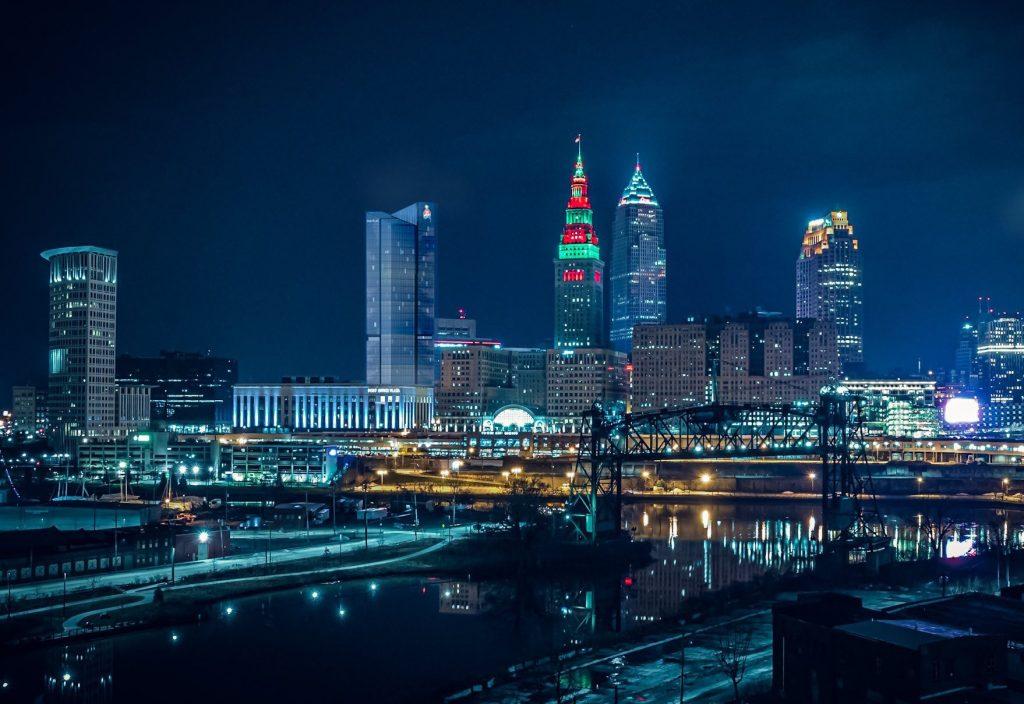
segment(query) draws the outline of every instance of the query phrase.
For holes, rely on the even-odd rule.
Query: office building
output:
[[[624,410],[629,394],[626,355],[618,351],[599,348],[580,348],[576,349],[548,350],[546,370],[547,378],[547,416],[554,421],[569,421],[577,425],[582,415],[598,404],[608,411]]]
[[[210,354],[178,351],[161,351],[157,357],[118,355],[116,362],[116,377],[119,384],[145,385],[151,389],[151,419],[154,429],[178,432],[208,432],[230,429],[232,420],[231,407],[233,394],[232,387],[238,380],[238,362],[234,359],[217,357]]]
[[[613,227],[610,285],[611,289],[610,312],[610,344],[614,349],[627,354],[631,353],[633,329],[637,324],[663,324],[666,320],[666,255],[662,209],[642,172],[638,157],[634,172],[619,201]]]
[[[593,214],[588,193],[588,178],[585,173],[580,145],[570,188],[570,197],[567,205],[565,224],[555,260],[555,318],[554,345],[556,349],[597,348],[604,343],[604,264],[600,257],[599,243],[593,225]]]
[[[980,392],[983,403],[981,427],[984,431],[1001,435],[1018,436],[1024,433],[1024,313],[1004,313],[994,316],[981,327],[977,351]]]
[[[373,386],[335,382],[332,378],[299,377],[274,384],[238,384],[234,386],[233,428],[253,432],[297,431],[304,432],[349,431],[398,431],[429,427],[434,413],[433,388],[418,386]]]
[[[80,246],[45,250],[41,256],[49,262],[49,384],[48,399],[52,444],[58,449],[85,437],[100,437],[112,434],[116,425],[115,388],[116,307],[117,301],[117,251],[93,246]]]
[[[863,398],[861,403],[865,431],[870,435],[906,438],[935,438],[939,432],[939,415],[936,397],[936,382],[932,380],[878,379],[843,380],[842,384],[850,393]]]
[[[116,387],[117,421],[116,435],[125,436],[140,430],[149,429],[151,424],[151,387],[142,384],[118,383]]]
[[[836,326],[837,341],[843,373],[851,377],[860,374],[863,366],[863,317],[862,268],[859,244],[846,211],[834,210],[824,217],[809,222],[804,235],[799,257],[796,264],[796,318],[801,319],[812,319],[832,322]]]
[[[17,432],[32,433],[38,431],[37,420],[37,392],[35,386],[13,386],[12,392],[13,431]]]
[[[366,379],[369,386],[433,386],[435,373],[434,354],[436,278],[436,244],[435,209],[433,203],[417,202],[395,213],[371,212],[366,213]]]
[[[994,313],[990,297],[978,297],[978,310],[975,316],[966,318],[961,325],[959,332],[953,367],[950,374],[949,383],[962,391],[975,392],[978,388],[980,381],[980,367],[978,362],[977,351],[980,338],[985,328],[992,319]]]
[[[837,377],[839,364],[834,325],[821,321],[793,321],[776,314],[754,313],[733,317],[712,317],[671,325],[639,325],[634,330],[631,407],[635,411],[702,405],[707,403],[742,404],[789,403],[815,400],[823,386]]]
[[[520,348],[495,348],[474,346],[444,350],[442,354],[441,371],[435,391],[436,414],[441,429],[453,431],[478,430],[487,418],[492,418],[504,408],[514,406],[525,410],[536,416],[545,413],[547,351],[542,349]]]
[[[477,338],[477,321],[466,316],[465,310],[460,308],[458,311],[458,317],[454,318],[436,318],[435,334],[436,340],[459,340],[464,339],[473,340]]]

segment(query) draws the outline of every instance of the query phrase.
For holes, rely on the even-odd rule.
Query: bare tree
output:
[[[507,515],[506,520],[514,535],[517,540],[523,540],[522,528],[523,523],[534,523],[538,513],[538,502],[544,486],[536,479],[519,476],[512,478],[509,482],[505,492],[506,497]]]
[[[929,546],[930,558],[935,559],[945,557],[945,548],[948,538],[952,537],[961,523],[946,510],[944,506],[940,504],[923,508],[921,512],[908,522],[919,527]]]
[[[751,645],[753,630],[748,624],[727,628],[711,643],[711,648],[716,666],[732,683],[734,698],[734,702],[740,702],[740,686],[746,674],[747,662],[751,652]]]

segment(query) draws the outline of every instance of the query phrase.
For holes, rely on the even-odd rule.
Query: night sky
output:
[[[437,201],[440,315],[465,306],[484,334],[517,345],[549,345],[552,325],[552,260],[560,234],[577,132],[582,132],[597,229],[607,259],[615,204],[639,150],[646,175],[665,210],[670,322],[694,313],[769,309],[794,314],[794,263],[806,222],[834,208],[849,209],[865,258],[866,357],[876,371],[951,364],[958,322],[983,292],[1004,309],[1024,308],[1024,21],[1012,3],[632,3],[618,2],[420,3],[244,3],[6,3],[0,11],[0,230],[4,243],[0,266],[0,405],[7,406],[10,385],[46,378],[46,265],[38,253],[48,247],[93,244],[120,250],[118,352],[154,353],[162,349],[206,350],[237,357],[246,380],[275,380],[285,374],[321,374],[359,380],[364,364],[364,211],[398,209],[416,200]]]

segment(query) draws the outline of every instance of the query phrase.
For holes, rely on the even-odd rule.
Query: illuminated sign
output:
[[[980,407],[978,401],[972,398],[955,397],[948,400],[944,409],[944,421],[948,424],[952,425],[975,424],[980,421]]]
[[[423,219],[430,219],[431,217],[431,211],[429,207],[429,205],[424,205],[423,211],[422,215]]]

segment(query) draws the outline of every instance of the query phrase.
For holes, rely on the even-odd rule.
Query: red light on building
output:
[[[584,280],[585,274],[583,270],[579,269],[568,269],[563,271],[562,278],[563,282],[580,282]]]
[[[599,283],[601,282],[601,273],[599,270],[595,270],[594,273],[594,280]]]
[[[634,586],[634,579],[628,576],[623,579],[623,585],[627,587],[631,587]]]

